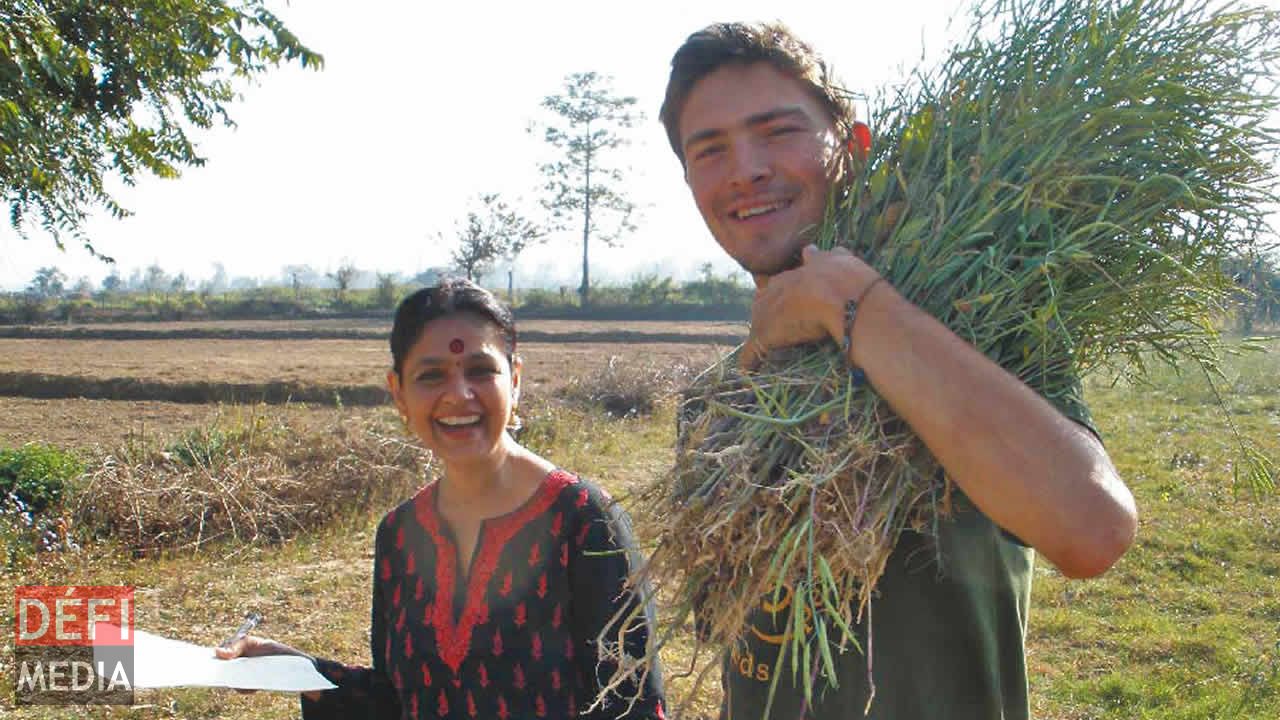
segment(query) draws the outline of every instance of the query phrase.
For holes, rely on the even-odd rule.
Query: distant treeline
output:
[[[0,324],[13,325],[155,321],[388,317],[401,298],[425,284],[419,279],[402,282],[389,276],[379,276],[377,285],[371,289],[305,287],[299,284],[232,289],[189,288],[179,283],[158,287],[130,289],[119,283],[96,289],[82,282],[68,289],[56,269],[45,267],[25,292],[0,294]],[[732,276],[718,277],[707,268],[700,279],[679,283],[670,277],[640,276],[627,285],[594,287],[589,308],[580,307],[578,293],[567,289],[494,290],[500,297],[509,301],[521,318],[700,320],[747,320],[754,290]]]

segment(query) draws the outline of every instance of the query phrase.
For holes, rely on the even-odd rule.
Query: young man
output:
[[[845,250],[821,251],[809,244],[833,189],[839,190],[850,151],[852,113],[814,51],[778,25],[719,24],[693,34],[675,54],[661,117],[699,210],[718,244],[753,275],[757,288],[746,355],[748,363],[773,348],[828,338],[848,348],[848,359],[930,448],[958,488],[954,514],[939,527],[936,540],[905,531],[880,582],[870,613],[875,694],[869,717],[896,720],[1026,718],[1029,714],[1024,645],[1034,550],[1071,578],[1091,577],[1106,571],[1131,545],[1137,525],[1134,501],[1097,438],[1078,391],[1052,405],[902,296],[868,264]],[[775,668],[785,615],[759,611],[725,662],[723,719],[756,720],[762,714],[774,673],[781,672],[770,717],[862,718],[869,692],[867,657],[854,651],[836,656],[839,687],[817,687],[813,704],[807,708],[788,668]],[[849,303],[856,305],[855,322],[845,337]]]

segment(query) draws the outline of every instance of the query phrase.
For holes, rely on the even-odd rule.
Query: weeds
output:
[[[661,400],[673,396],[688,383],[694,373],[688,365],[665,365],[654,363],[631,363],[614,354],[605,367],[591,374],[573,378],[560,392],[560,396],[571,404],[586,408],[600,408],[613,418],[631,418],[650,415]]]
[[[76,496],[74,518],[100,535],[111,536],[137,554],[201,545],[221,537],[244,543],[277,541],[321,524],[339,514],[362,510],[387,496],[400,496],[421,484],[430,461],[418,446],[396,437],[388,424],[375,418],[340,417],[320,427],[309,427],[280,415],[255,412],[248,418],[224,418],[185,434],[162,451],[133,444],[106,458],[86,475],[84,487]]]

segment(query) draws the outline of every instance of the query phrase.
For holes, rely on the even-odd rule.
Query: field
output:
[[[1113,458],[1138,499],[1141,521],[1137,544],[1108,574],[1093,581],[1067,581],[1045,562],[1038,563],[1028,642],[1033,715],[1051,720],[1280,718],[1280,498],[1254,495],[1232,485],[1238,445],[1229,423],[1274,460],[1280,457],[1280,346],[1274,340],[1265,351],[1229,359],[1219,383],[1223,406],[1196,372],[1154,371],[1150,386],[1131,387],[1099,375],[1087,383],[1088,398]],[[12,568],[0,568],[0,589],[23,583],[136,584],[139,627],[211,644],[221,638],[248,606],[265,611],[264,633],[318,654],[356,662],[367,656],[368,580],[372,531],[380,511],[374,507],[274,543],[214,543],[138,558],[113,542],[90,543],[78,553],[40,554]],[[288,388],[377,388],[388,363],[381,324],[351,322],[334,324],[247,323],[110,326],[141,334],[163,330],[177,336],[148,339],[0,338],[0,376],[48,377],[41,382],[103,389],[212,387]],[[568,390],[614,365],[639,368],[705,364],[728,347],[724,338],[742,334],[741,326],[705,323],[611,323],[588,327],[545,321],[521,324],[525,338],[527,443],[562,465],[597,480],[626,501],[628,489],[663,471],[671,458],[674,423],[669,400],[649,414],[623,418],[569,398]],[[131,445],[163,446],[186,433],[262,415],[314,427],[354,417],[382,423],[394,433],[394,414],[378,404],[340,401],[259,405],[126,399],[30,398],[15,390],[0,399],[0,447],[40,440],[78,449],[89,460]],[[95,717],[295,717],[295,700],[278,695],[176,690],[139,693],[140,708],[83,711]],[[232,339],[197,335],[287,332],[369,334],[352,338]],[[686,717],[714,716],[719,690],[714,678],[692,704]],[[77,716],[65,709],[4,709],[20,719]],[[679,645],[663,658],[671,676],[687,657],[688,645]],[[0,676],[9,677],[12,635],[5,632],[0,654]],[[687,680],[673,676],[668,685],[679,694]],[[0,618],[11,623],[10,604]]]

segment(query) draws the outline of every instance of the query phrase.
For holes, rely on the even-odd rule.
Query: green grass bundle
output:
[[[1214,368],[1216,336],[1211,320],[1234,291],[1220,264],[1259,251],[1265,236],[1264,205],[1271,201],[1277,136],[1263,125],[1277,106],[1272,75],[1280,58],[1280,13],[1169,0],[1114,2],[1079,0],[995,0],[976,8],[971,41],[950,53],[939,69],[882,98],[869,121],[878,138],[870,159],[854,173],[847,198],[832,207],[820,246],[844,245],[867,260],[902,294],[1049,399],[1064,397],[1073,379],[1105,363],[1141,376],[1147,358],[1186,359]],[[925,447],[869,386],[856,387],[836,347],[830,343],[775,352],[761,371],[741,376],[732,357],[706,373],[690,389],[674,475],[654,486],[638,512],[659,544],[647,570],[676,608],[667,630],[686,622],[694,610],[712,648],[733,643],[759,599],[793,588],[790,626],[803,630],[809,613],[814,632],[791,632],[779,663],[811,692],[816,679],[836,683],[831,653],[859,645],[853,629],[903,528],[926,532],[948,512],[949,483]],[[1272,482],[1268,469],[1256,464],[1251,478],[1259,487]]]

